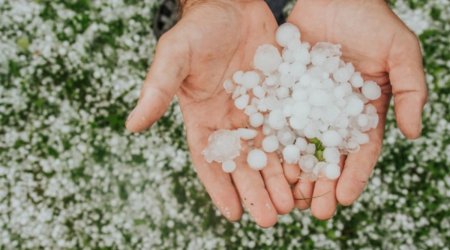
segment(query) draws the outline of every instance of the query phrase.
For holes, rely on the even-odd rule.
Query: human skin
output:
[[[247,70],[251,69],[251,63],[257,47],[265,43],[274,43],[274,34],[277,24],[270,10],[263,0],[234,1],[224,0],[198,0],[196,1],[182,1],[182,17],[174,27],[162,36],[157,45],[155,56],[143,86],[137,106],[130,114],[126,124],[128,131],[139,132],[148,128],[163,115],[174,96],[177,96],[182,111],[193,164],[198,175],[214,203],[228,220],[233,221],[239,220],[243,212],[242,206],[247,209],[258,225],[262,227],[270,227],[276,223],[278,214],[289,213],[294,207],[293,196],[279,160],[275,154],[270,154],[267,167],[261,171],[252,170],[246,163],[246,147],[236,160],[238,167],[232,174],[224,173],[218,163],[207,163],[202,154],[210,134],[217,129],[234,129],[247,126],[247,118],[242,111],[236,109],[232,100],[222,87],[223,82],[231,77],[234,72],[240,69]]]
[[[377,128],[369,132],[370,143],[361,146],[359,152],[350,154],[340,162],[343,170],[339,179],[335,181],[320,180],[315,183],[297,179],[300,173],[298,166],[284,165],[285,173],[291,185],[295,184],[293,192],[297,207],[301,209],[311,208],[312,215],[320,219],[329,219],[334,215],[337,204],[350,205],[358,198],[365,187],[379,156],[381,150],[387,111],[391,96],[393,96],[397,124],[404,135],[410,139],[417,138],[421,132],[421,114],[427,99],[427,92],[420,48],[417,38],[396,15],[392,12],[384,1],[378,0],[298,0],[287,21],[298,26],[302,33],[302,40],[314,44],[320,41],[325,41],[342,45],[343,60],[353,63],[357,71],[360,71],[365,79],[377,82],[382,89],[382,96],[377,100],[372,102],[378,111],[380,121]]]

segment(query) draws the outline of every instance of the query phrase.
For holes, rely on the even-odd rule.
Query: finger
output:
[[[250,214],[258,225],[265,228],[273,226],[277,221],[277,212],[265,187],[263,179],[259,171],[252,170],[246,163],[246,155],[242,155],[236,158],[237,168],[232,174],[233,180],[245,207],[246,207]]]
[[[133,110],[128,117],[126,124],[126,128],[132,132],[139,132],[149,127],[162,116],[170,104],[173,97],[179,88],[180,85],[187,76],[189,69],[188,70],[189,46],[185,39],[178,34],[177,27],[174,28],[162,36],[158,43],[153,61],[144,83],[137,106]]]
[[[238,193],[232,181],[231,176],[223,171],[220,164],[216,163],[209,164],[205,160],[202,151],[207,147],[207,141],[210,131],[206,131],[201,129],[188,127],[187,134],[188,142],[196,172],[199,178],[205,187],[214,204],[227,219],[231,221],[236,221],[241,218],[243,211]]]
[[[298,182],[293,188],[293,193],[295,201],[295,205],[298,209],[303,210],[310,208],[312,200],[314,187],[314,182],[309,180],[308,178],[303,178],[301,176]]]
[[[377,110],[379,118],[379,125],[373,130],[369,131],[368,135],[369,137],[369,143],[362,145],[361,146],[359,151],[348,155],[346,159],[343,171],[338,181],[336,193],[338,202],[343,205],[351,205],[359,196],[364,189],[380,154],[384,132],[384,128],[386,117],[387,106],[389,102],[389,96],[384,94],[381,98],[373,103]]]
[[[422,123],[421,115],[425,104],[427,100],[427,91],[425,81],[424,71],[422,63],[422,56],[418,40],[415,35],[408,31],[404,34],[400,34],[395,37],[388,59],[389,75],[392,87],[394,98],[396,119],[399,127],[403,134],[408,138],[413,139],[421,135]]]
[[[300,169],[298,165],[296,164],[290,164],[284,163],[283,166],[285,177],[289,184],[293,185],[299,181],[300,171]]]
[[[336,193],[336,188],[337,180],[330,180],[324,177],[320,177],[316,182],[314,186],[313,196],[311,204],[311,212],[313,216],[320,220],[326,220],[331,218],[335,213],[337,204]],[[341,170],[345,160],[345,156],[341,156],[341,160],[340,162]]]
[[[290,212],[294,207],[294,202],[292,192],[289,184],[285,176],[279,159],[276,154],[268,154],[268,164],[261,172],[267,189],[274,205],[279,214],[286,214]]]

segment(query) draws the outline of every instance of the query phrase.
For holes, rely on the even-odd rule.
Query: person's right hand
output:
[[[337,181],[320,180],[314,183],[300,180],[293,191],[299,208],[304,209],[311,207],[312,214],[319,219],[327,219],[333,216],[338,202],[343,205],[350,205],[356,200],[363,190],[375,165],[381,150],[387,109],[391,95],[394,96],[395,111],[397,123],[400,129],[407,138],[417,138],[421,131],[421,114],[427,99],[427,94],[420,46],[417,38],[396,15],[392,12],[384,0],[298,0],[288,20],[299,27],[302,33],[302,39],[312,44],[319,42],[330,42],[342,45],[343,59],[354,64],[357,71],[360,71],[365,79],[377,82],[382,89],[382,96],[372,103],[376,107],[380,121],[377,128],[369,132],[370,143],[361,146],[360,151],[349,154],[343,163],[343,172]],[[287,178],[291,181],[298,179],[299,171],[297,166],[286,168]]]
[[[158,43],[154,60],[145,81],[138,104],[128,117],[126,128],[133,132],[139,132],[149,127],[162,116],[176,93],[179,100],[187,132],[187,139],[197,174],[214,202],[224,216],[231,221],[238,220],[242,213],[241,200],[256,222],[264,228],[276,224],[278,214],[285,214],[293,209],[294,203],[290,187],[284,176],[282,167],[276,154],[269,155],[268,167],[261,171],[254,171],[247,166],[245,151],[237,160],[237,170],[231,174],[225,174],[218,163],[208,164],[201,153],[207,145],[208,136],[216,129],[232,129],[247,126],[247,118],[242,112],[236,109],[229,94],[225,93],[222,86],[224,80],[229,79],[234,71],[241,69],[250,69],[253,56],[258,46],[265,43],[274,43],[274,35],[277,24],[270,10],[263,0],[232,1],[226,0],[198,0],[194,1],[185,1],[182,19],[162,37]]]

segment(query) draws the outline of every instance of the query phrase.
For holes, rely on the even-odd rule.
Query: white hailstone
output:
[[[222,170],[227,173],[231,173],[231,172],[235,171],[236,167],[236,163],[232,160],[228,160],[222,163]]]
[[[243,83],[243,79],[244,73],[243,71],[237,71],[233,74],[232,78],[235,83],[239,85],[241,85]]]
[[[326,162],[333,163],[339,163],[340,159],[340,154],[339,150],[335,147],[326,147],[323,152],[323,156]]]
[[[267,164],[267,156],[265,152],[259,149],[254,149],[250,151],[247,156],[247,162],[252,169],[256,170],[260,170],[264,168]]]
[[[299,166],[301,170],[307,173],[311,172],[318,161],[316,157],[313,155],[304,155],[299,158]]]
[[[307,64],[309,63],[311,59],[310,54],[307,47],[303,46],[301,46],[301,47],[295,50],[294,51],[294,57],[295,61],[306,65]]]
[[[347,99],[347,104],[345,109],[348,115],[355,116],[359,114],[363,111],[364,107],[364,103],[357,97],[353,95]]]
[[[249,116],[257,112],[257,108],[253,105],[247,105],[249,106],[245,107],[244,112],[247,116]]]
[[[362,94],[368,99],[370,100],[374,100],[378,99],[381,95],[381,89],[379,85],[375,82],[371,81],[366,81],[368,82],[365,82],[361,89]]]
[[[245,140],[249,140],[254,139],[257,135],[258,134],[256,130],[252,129],[242,128],[240,128],[236,130],[237,135],[242,139]]]
[[[291,63],[295,61],[295,58],[293,53],[291,52],[293,51],[286,48],[284,48],[282,54],[283,61],[286,62]]]
[[[308,100],[311,105],[318,106],[325,106],[329,103],[330,99],[330,97],[326,91],[319,89],[313,89],[310,93],[309,98]]]
[[[338,164],[334,163],[330,163],[328,164],[327,164],[323,167],[322,172],[326,178],[330,180],[334,180],[338,178],[340,176],[341,172],[340,167]]]
[[[364,114],[359,114],[356,119],[357,125],[360,127],[367,127],[369,124],[369,119],[368,115]]]
[[[317,162],[312,171],[313,175],[316,175],[314,176],[319,177],[320,174],[326,166],[328,164],[324,162]]]
[[[311,139],[317,137],[319,132],[318,127],[313,123],[308,123],[305,127],[303,131],[306,138],[310,138]]]
[[[234,89],[234,85],[232,81],[228,79],[229,80],[225,80],[223,84],[224,90],[225,88],[226,93],[230,94],[233,93]]]
[[[358,151],[359,151],[360,147],[360,143],[359,145],[355,140],[350,139],[346,144],[346,145],[345,149],[350,153],[354,153]]]
[[[237,108],[241,110],[245,109],[247,106],[249,102],[249,96],[247,95],[243,95],[241,96],[234,100],[236,101],[234,103],[236,107]]]
[[[371,115],[369,119],[370,121],[370,126],[368,127],[372,128],[376,128],[378,125],[379,121],[379,117],[376,113],[375,115]]]
[[[349,81],[354,72],[354,68],[352,64],[350,63],[346,63],[345,66],[338,69],[333,73],[333,78],[338,82],[343,83]]]
[[[280,77],[280,83],[281,85],[286,87],[290,87],[295,84],[295,80],[293,76],[289,74],[282,74]]]
[[[295,62],[290,65],[290,72],[292,76],[293,76],[296,81],[299,80],[299,79],[306,71],[307,70],[306,65],[300,62]]]
[[[298,101],[293,105],[293,109],[292,114],[294,116],[306,118],[310,114],[311,110],[311,106],[310,106],[309,102],[305,101]]]
[[[340,128],[342,129],[338,129],[337,132],[342,136],[340,137],[344,138],[348,137],[349,133],[350,132],[346,129]]]
[[[298,162],[300,155],[300,149],[294,145],[288,145],[283,149],[282,153],[284,161],[289,164],[295,164]]]
[[[254,71],[247,71],[249,72],[245,72],[243,76],[243,86],[247,89],[251,89],[258,85],[258,84],[260,81],[260,77],[258,73]]]
[[[297,116],[292,116],[289,120],[289,124],[293,129],[298,130],[304,129],[307,126],[310,121],[308,118],[301,117]]]
[[[270,128],[276,129],[278,130],[283,128],[285,126],[286,122],[285,118],[282,111],[280,110],[272,110],[269,115],[268,120],[268,124],[272,127]]]
[[[316,145],[311,143],[309,143],[306,148],[306,153],[309,154],[315,154],[316,150]]]
[[[324,146],[329,147],[336,147],[340,145],[342,141],[342,138],[338,132],[333,130],[330,130],[323,133],[322,138],[322,142]]]
[[[324,55],[324,56],[328,58],[331,57],[339,57],[342,55],[341,50],[341,46],[339,45],[326,42],[319,42],[315,44],[311,50],[311,53],[320,53]]]
[[[279,147],[279,143],[278,139],[275,135],[271,135],[265,137],[262,142],[262,147],[265,152],[270,153],[275,152]]]
[[[277,70],[278,66],[282,63],[282,58],[277,48],[272,45],[266,44],[258,47],[255,54],[253,61],[253,64],[255,68],[261,71],[266,75],[271,73]]]
[[[332,58],[328,58],[323,64],[322,67],[326,72],[331,73],[336,71],[339,67],[340,60],[339,57],[330,57]]]
[[[266,94],[266,92],[264,88],[259,85],[257,86],[255,86],[252,90],[254,96],[261,99],[262,97],[263,99]]]
[[[240,140],[239,136],[233,131],[229,130],[217,130],[211,134],[208,138],[208,145],[202,153],[205,157],[206,161],[210,163],[214,161],[220,162],[224,162],[228,160],[231,160],[235,158],[240,155],[240,151],[241,147]]]
[[[257,128],[264,124],[264,117],[261,113],[257,112],[256,112],[252,114],[251,114],[249,118],[249,122],[251,126]]]
[[[295,140],[295,144],[294,145],[301,151],[306,151],[308,143],[303,137],[299,137]]]
[[[275,75],[270,75],[265,79],[264,84],[268,86],[275,86],[278,82],[278,77]]]
[[[288,97],[290,93],[289,88],[285,87],[280,87],[276,89],[276,94],[279,99],[283,99]]]
[[[377,111],[374,105],[372,104],[367,104],[364,109],[366,114],[370,115],[377,114]]]
[[[355,72],[350,79],[350,81],[351,85],[355,88],[359,88],[363,86],[364,82],[363,78],[362,77],[360,72]]]
[[[271,135],[273,133],[273,129],[269,126],[270,125],[264,124],[262,130],[262,131],[265,136]]]
[[[352,133],[352,140],[353,140],[360,145],[365,144],[369,142],[369,137],[368,135],[357,130],[353,130]]]
[[[294,25],[290,23],[285,23],[281,25],[277,28],[276,35],[276,40],[277,42],[280,46],[287,47],[290,42],[293,41],[299,41],[301,35],[299,29]]]
[[[290,72],[290,68],[291,70],[290,64],[286,62],[284,62],[280,64],[278,68],[278,72],[281,74],[289,74]]]
[[[338,107],[334,106],[329,106],[322,108],[322,113],[321,111],[322,116],[321,118],[324,122],[331,123],[335,121],[339,116],[341,112],[341,111]]]
[[[348,118],[345,116],[341,116],[339,117],[335,120],[334,125],[339,128],[346,128],[348,127],[350,122]]]
[[[277,133],[277,137],[280,143],[281,144],[285,146],[288,145],[293,144],[295,140],[295,134],[289,129],[282,129],[284,130],[279,130]]]
[[[311,63],[315,66],[320,66],[324,64],[326,62],[327,58],[325,54],[320,51],[312,51],[310,55],[311,55]]]
[[[298,88],[294,90],[292,94],[292,98],[296,101],[303,101],[307,99],[307,91],[306,91],[302,89]]]

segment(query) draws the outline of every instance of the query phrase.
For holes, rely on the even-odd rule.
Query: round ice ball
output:
[[[264,122],[264,117],[261,113],[257,112],[252,114],[251,114],[249,118],[249,122],[251,126],[256,128],[262,126]]]
[[[326,161],[330,163],[339,163],[340,159],[340,153],[338,149],[334,147],[326,147],[324,151],[323,152],[323,156],[325,160]]]
[[[266,44],[258,47],[255,54],[253,61],[254,67],[259,70],[266,74],[269,74],[273,72],[278,69],[278,67],[282,62],[282,58],[277,48],[272,45],[268,44]]]
[[[289,164],[295,164],[298,162],[300,155],[300,150],[297,146],[293,145],[288,145],[283,149],[282,153],[284,161]]]
[[[342,142],[342,138],[339,133],[333,130],[330,130],[323,133],[322,138],[322,143],[327,147],[335,147],[339,146]]]
[[[222,170],[227,173],[231,173],[231,172],[235,171],[236,167],[236,163],[232,160],[228,160],[222,163]]]
[[[263,151],[259,149],[252,149],[248,154],[247,158],[247,162],[252,169],[256,170],[260,170],[264,168],[267,164],[267,156],[264,151]]]
[[[265,152],[270,153],[275,152],[279,147],[279,142],[277,136],[273,135],[271,135],[266,137],[265,137],[262,142],[262,147]]]
[[[368,99],[370,100],[374,100],[378,99],[381,95],[381,89],[379,85],[376,82],[372,81],[368,81],[363,85],[361,90],[363,95]]]
[[[334,163],[328,163],[330,164],[326,164],[322,169],[323,173],[327,179],[333,180],[337,179],[340,175],[341,172],[340,169],[339,165]]]
[[[287,47],[290,42],[293,41],[299,41],[301,35],[299,29],[294,25],[290,23],[285,23],[280,26],[279,27],[276,32],[276,40],[277,42],[280,46]]]

